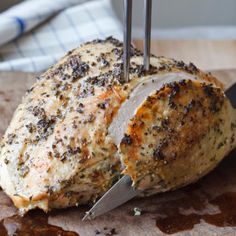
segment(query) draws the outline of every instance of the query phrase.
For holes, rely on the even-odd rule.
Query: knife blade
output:
[[[90,219],[94,219],[94,218],[107,212],[123,204],[136,196],[141,192],[137,190],[135,190],[132,186],[132,181],[130,177],[126,175],[125,175],[102,196],[88,212],[87,212],[82,220]]]
[[[236,108],[236,83],[234,84],[229,88],[225,91],[225,94],[226,96],[230,101],[233,107]]]

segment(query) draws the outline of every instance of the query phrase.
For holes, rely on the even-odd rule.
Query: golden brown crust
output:
[[[227,152],[235,146],[234,137],[235,132],[230,125],[232,121],[229,117],[233,117],[231,113],[232,109],[222,90],[200,81],[193,81],[183,81],[167,84],[146,99],[137,111],[134,117],[129,124],[127,132],[121,144],[121,150],[123,161],[126,166],[125,173],[131,176],[135,184],[139,188],[149,188],[159,185],[162,191],[175,188],[197,180],[208,170],[214,167],[224,156],[217,156],[218,149],[223,149]]]

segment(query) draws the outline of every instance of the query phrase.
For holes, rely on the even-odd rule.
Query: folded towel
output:
[[[122,30],[121,25],[112,8],[110,0],[99,0],[95,1],[75,0],[29,0],[13,7],[0,15],[0,70],[15,71],[21,71],[34,72],[43,71],[53,64],[67,51],[78,46],[83,42],[97,38],[104,38],[111,35],[118,38],[122,39]]]

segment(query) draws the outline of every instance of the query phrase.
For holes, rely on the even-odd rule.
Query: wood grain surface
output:
[[[153,40],[151,44],[152,48],[151,52],[155,55],[164,56],[177,59],[178,60],[182,60],[188,63],[189,61],[193,62],[200,68],[205,70],[226,69],[236,68],[236,40]],[[142,50],[142,40],[134,40],[135,45]]]
[[[82,236],[101,235],[115,235],[130,236],[143,235],[148,236],[172,234],[175,235],[207,235],[211,236],[230,235],[236,235],[236,152],[234,152],[222,162],[218,168],[197,183],[177,191],[161,194],[143,199],[135,199],[120,207],[92,221],[81,222],[81,218],[88,207],[81,207],[51,212],[47,215],[41,212],[36,211],[31,217],[20,219],[12,217],[17,212],[8,197],[0,190],[0,232],[7,232],[16,235],[25,235],[20,233],[23,228],[29,231],[29,235],[58,235],[57,227],[52,229],[55,231],[43,231],[48,233],[38,234],[33,231],[38,227],[47,230],[48,224],[55,225],[64,229],[59,235],[73,235],[65,232],[72,231]],[[14,111],[21,100],[22,96],[25,92],[35,80],[33,74],[19,73],[12,73],[0,73],[0,135],[2,135],[11,119]],[[236,70],[221,70],[212,72],[229,87],[236,80]],[[141,216],[134,216],[133,207],[139,207],[142,211]],[[36,227],[36,221],[45,223]]]

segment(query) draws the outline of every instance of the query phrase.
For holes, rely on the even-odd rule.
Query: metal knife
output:
[[[123,204],[136,196],[141,192],[137,190],[135,190],[132,186],[132,182],[129,176],[125,175],[103,195],[91,209],[87,212],[86,213],[83,219],[84,220],[89,219],[93,219],[98,216],[103,214]]]

